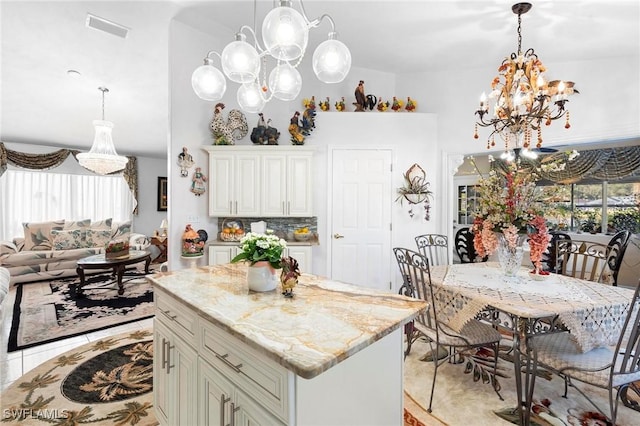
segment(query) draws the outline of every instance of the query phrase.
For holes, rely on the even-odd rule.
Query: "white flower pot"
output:
[[[265,292],[273,290],[277,287],[278,281],[278,277],[274,268],[265,260],[249,266],[247,272],[247,281],[249,290],[259,292]]]

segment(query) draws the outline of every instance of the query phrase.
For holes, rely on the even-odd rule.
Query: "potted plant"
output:
[[[404,186],[397,189],[398,196],[395,202],[400,201],[402,206],[403,200],[407,200],[411,204],[418,204],[429,200],[432,195],[432,191],[429,190],[430,183],[426,181],[426,174],[422,168],[419,165],[415,164],[407,170],[403,176],[404,178]]]
[[[231,264],[241,261],[247,261],[250,263],[247,274],[247,280],[250,290],[259,291],[269,291],[274,289],[277,284],[276,269],[281,269],[281,260],[283,252],[286,247],[286,241],[274,235],[272,231],[268,231],[264,234],[249,232],[240,240],[240,246],[241,252],[231,260]]]

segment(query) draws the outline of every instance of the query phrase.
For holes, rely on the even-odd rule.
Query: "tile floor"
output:
[[[45,361],[74,348],[110,335],[114,335],[133,330],[151,328],[153,324],[153,318],[146,319],[66,339],[18,351],[7,353],[7,343],[10,331],[12,312],[15,296],[15,287],[12,287],[3,304],[0,322],[0,391],[4,390],[12,383],[24,374]]]

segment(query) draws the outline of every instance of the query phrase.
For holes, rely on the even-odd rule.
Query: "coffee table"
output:
[[[123,277],[127,266],[145,261],[145,274],[150,274],[149,268],[151,261],[151,254],[146,251],[131,250],[127,257],[111,259],[107,259],[104,254],[100,254],[94,255],[78,260],[76,271],[80,279],[80,284],[76,286],[75,293],[78,296],[82,295],[82,288],[85,284],[85,270],[100,269],[107,269],[112,268],[114,276],[116,276],[118,288],[118,294],[121,295],[124,293],[123,282]]]

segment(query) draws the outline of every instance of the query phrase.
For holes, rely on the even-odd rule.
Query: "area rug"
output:
[[[87,277],[87,282],[81,297],[75,297],[72,288],[78,281],[78,277],[73,277],[49,281],[26,283],[17,286],[10,333],[8,343],[8,351],[10,352],[115,326],[153,316],[153,295],[151,283],[143,276],[124,283],[125,294],[118,296],[116,285],[109,285],[113,280],[112,274],[96,274]]]
[[[432,413],[427,413],[433,375],[433,362],[420,360],[431,349],[427,343],[420,340],[415,343],[405,362],[404,386],[406,395],[420,407],[423,415],[431,416],[423,421],[427,426],[436,425],[454,425],[475,424],[508,425],[517,423],[517,415],[513,408],[517,407],[513,365],[508,361],[500,358],[498,380],[503,401],[497,396],[486,377],[474,367],[475,362],[454,364],[446,363],[439,367],[434,396]],[[563,398],[564,386],[562,379],[544,372],[537,377],[534,398],[534,414],[532,414],[532,425],[548,426],[569,425],[575,426],[584,425],[609,425],[599,412],[583,397],[575,389],[569,388],[568,398]],[[619,403],[617,424],[621,426],[640,425],[640,413],[624,406]],[[584,384],[581,389],[586,390],[599,407],[608,412],[608,396],[606,391]]]
[[[0,394],[1,421],[21,425],[44,425],[48,424],[63,425],[93,424],[110,425],[158,425],[154,414],[152,389],[153,381],[153,334],[151,330],[140,330],[98,340],[74,349],[45,362],[21,377]]]

